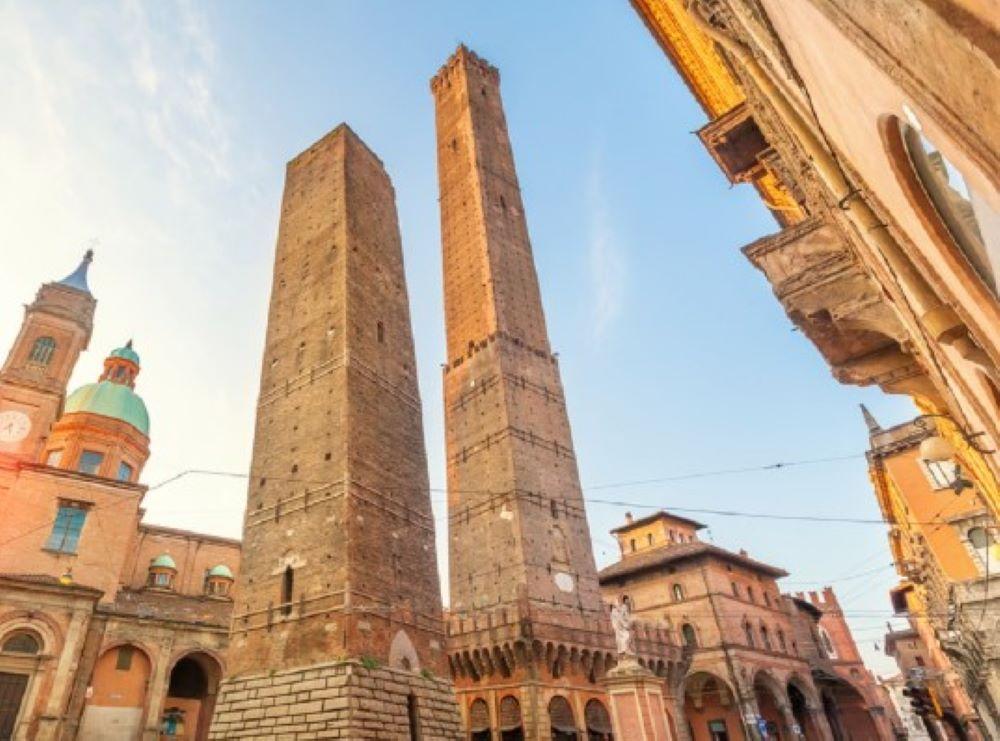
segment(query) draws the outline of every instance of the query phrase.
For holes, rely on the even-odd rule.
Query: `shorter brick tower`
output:
[[[94,255],[88,250],[78,268],[61,281],[44,284],[38,291],[35,300],[25,307],[25,316],[19,333],[0,371],[0,465],[18,460],[25,462],[36,460],[44,447],[51,426],[61,411],[67,383],[81,352],[87,347],[91,335],[96,300],[90,292],[87,282],[87,272]]]
[[[288,164],[281,214],[244,529],[244,555],[236,592],[227,671],[210,737],[216,738],[460,739],[457,704],[449,683],[421,414],[401,244],[392,185],[379,159],[348,126],[342,124]]]

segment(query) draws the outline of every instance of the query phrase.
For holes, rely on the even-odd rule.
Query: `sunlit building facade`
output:
[[[998,738],[1000,727],[997,704],[1000,693],[1000,644],[997,637],[1000,626],[1000,548],[997,544],[994,522],[978,493],[978,479],[953,460],[930,460],[925,456],[934,446],[934,431],[922,418],[884,429],[866,412],[871,447],[868,456],[870,473],[883,515],[890,525],[889,542],[901,583],[891,593],[895,613],[908,618],[912,630],[902,633],[895,631],[886,636],[886,652],[895,658],[911,689],[926,689],[930,703],[925,715],[930,723],[943,723],[944,731],[959,739],[963,733],[984,738]]]
[[[766,738],[804,738],[819,741],[839,739],[895,739],[900,724],[892,707],[864,665],[834,592],[828,588],[821,593],[783,595],[777,582],[789,573],[750,557],[745,550],[734,552],[700,540],[701,523],[663,511],[636,520],[627,514],[625,523],[612,531],[619,543],[622,559],[599,572],[602,593],[607,604],[628,603],[640,621],[665,631],[692,652],[690,667],[672,695],[673,705],[667,710],[674,735],[685,741],[709,741]]]
[[[819,349],[839,382],[873,386],[912,397],[979,480],[977,492],[994,518],[1000,510],[998,442],[1000,438],[1000,223],[997,191],[999,80],[989,50],[995,51],[996,25],[985,4],[955,0],[860,3],[847,0],[634,0],[633,4],[710,119],[697,134],[730,183],[754,186],[782,229],[742,248],[747,257],[766,277],[791,320]]]
[[[149,456],[150,420],[145,404],[135,390],[141,360],[130,342],[108,354],[100,378],[66,395],[67,383],[81,351],[88,346],[96,303],[87,283],[90,254],[78,269],[64,280],[43,285],[25,311],[24,321],[0,374],[0,739],[157,739],[162,736],[206,739],[216,689],[221,678],[231,605],[229,591],[240,563],[239,541],[143,523],[142,503],[147,487],[137,481]]]

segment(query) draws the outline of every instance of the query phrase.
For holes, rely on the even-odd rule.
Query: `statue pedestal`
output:
[[[664,682],[639,664],[634,657],[623,657],[617,666],[606,674],[603,680],[610,702],[614,738],[635,741],[671,741],[662,689]]]

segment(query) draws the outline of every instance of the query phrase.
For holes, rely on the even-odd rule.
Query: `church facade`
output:
[[[23,325],[0,372],[0,499],[4,511],[0,524],[0,739],[157,739],[163,733],[206,739],[216,689],[223,673],[231,600],[228,592],[240,565],[240,542],[142,523],[145,486],[137,482],[149,455],[150,417],[135,388],[141,360],[130,342],[108,354],[100,379],[67,394],[67,382],[78,358],[89,342],[96,304],[86,280],[92,255],[88,253],[80,267],[64,280],[43,285],[25,311]]]

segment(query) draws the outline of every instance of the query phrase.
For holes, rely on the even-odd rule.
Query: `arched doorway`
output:
[[[788,733],[780,707],[785,704],[783,686],[766,671],[759,671],[754,678],[754,691],[759,717],[763,719],[766,724],[767,738],[782,740],[787,738]]]
[[[164,701],[161,722],[161,733],[168,738],[177,736],[196,741],[204,741],[207,737],[222,671],[217,661],[211,656],[202,652],[195,652],[183,656],[174,663],[170,673],[167,695]]]
[[[509,695],[501,698],[499,715],[500,727],[500,741],[524,741],[523,723],[520,704],[516,697]]]
[[[600,700],[590,699],[585,706],[585,720],[587,736],[587,741],[613,741],[613,734],[610,716],[606,707]]]
[[[683,686],[684,695],[683,710],[684,717],[678,719],[678,723],[682,726],[686,723],[692,741],[736,741],[743,738],[741,718],[731,689],[725,681],[715,675],[705,672],[696,672],[685,679]]]
[[[579,741],[579,736],[571,706],[565,697],[556,694],[551,700],[548,708],[552,741]]]
[[[479,698],[473,701],[469,710],[469,729],[471,741],[491,741],[492,737],[489,709],[488,705],[484,699]]]
[[[29,688],[35,681],[39,665],[39,655],[43,653],[43,639],[32,630],[16,629],[0,637],[0,739],[9,739],[19,733],[19,727],[24,724],[33,693]]]
[[[78,736],[81,741],[125,741],[140,737],[147,704],[147,691],[151,668],[151,661],[143,650],[132,644],[122,644],[106,650],[96,662]]]

